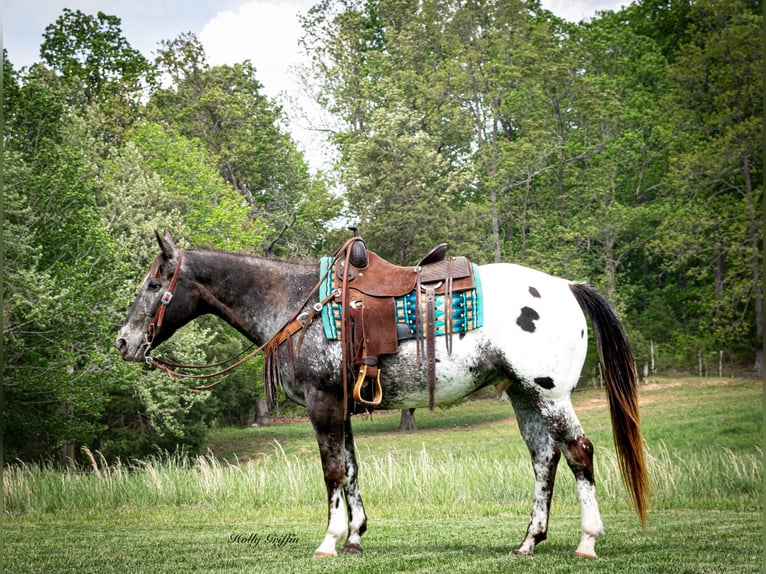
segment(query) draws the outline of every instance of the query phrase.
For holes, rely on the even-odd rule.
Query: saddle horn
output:
[[[368,264],[368,254],[365,242],[362,240],[357,227],[353,226],[348,226],[348,229],[352,231],[354,235],[352,236],[360,238],[360,241],[355,241],[351,246],[351,251],[349,259],[349,263],[356,268],[366,268]]]

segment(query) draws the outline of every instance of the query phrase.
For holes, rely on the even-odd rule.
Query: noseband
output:
[[[184,250],[178,249],[178,261],[173,275],[168,288],[162,296],[160,300],[160,305],[152,320],[148,326],[145,337],[146,347],[145,353],[148,361],[148,353],[155,335],[156,329],[162,326],[163,321],[166,310],[173,298],[173,290],[176,284],[177,280],[182,265]]]

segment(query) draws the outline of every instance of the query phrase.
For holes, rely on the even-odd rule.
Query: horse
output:
[[[581,514],[581,538],[574,554],[579,557],[596,557],[595,546],[604,531],[597,501],[593,469],[594,451],[570,402],[586,357],[588,333],[585,313],[590,318],[602,368],[620,471],[641,525],[645,526],[650,490],[641,435],[637,393],[638,379],[630,346],[619,319],[607,300],[589,285],[560,278],[515,264],[498,263],[478,266],[483,293],[484,322],[482,327],[453,337],[450,354],[438,344],[435,402],[442,405],[452,404],[489,385],[505,384],[523,437],[531,457],[535,481],[531,515],[525,536],[512,553],[532,556],[537,544],[546,539],[555,475],[562,453],[575,478]],[[270,341],[296,315],[297,307],[310,308],[318,303],[316,288],[320,266],[211,249],[180,249],[168,232],[155,234],[160,248],[119,331],[115,345],[124,360],[146,361],[150,352],[188,322],[204,314],[217,315],[258,346]],[[359,487],[357,459],[352,428],[353,401],[344,391],[342,380],[342,343],[326,339],[320,320],[304,326],[299,345],[295,337],[283,337],[276,344],[291,347],[277,361],[285,396],[305,407],[317,439],[327,494],[328,517],[325,535],[314,556],[336,556],[339,544],[343,554],[362,554],[361,538],[367,528],[367,517]],[[419,408],[429,403],[427,384],[417,351],[417,340],[402,341],[398,353],[380,357],[382,397],[379,409]]]

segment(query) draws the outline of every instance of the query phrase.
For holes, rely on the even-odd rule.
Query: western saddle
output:
[[[343,344],[343,372],[344,394],[347,395],[348,372],[356,373],[352,396],[356,402],[367,407],[380,405],[382,398],[379,361],[381,355],[397,353],[401,339],[414,338],[418,340],[417,351],[418,365],[425,361],[429,396],[429,408],[434,409],[435,378],[436,295],[444,295],[444,331],[448,353],[452,351],[452,294],[475,288],[472,265],[466,257],[446,257],[447,243],[435,247],[415,266],[398,266],[390,263],[368,249],[356,229],[352,227],[354,234],[335,254],[329,273],[334,273],[335,284],[341,287],[334,291],[334,299],[342,305],[340,338]],[[394,299],[413,293],[415,301],[415,328],[398,320]]]

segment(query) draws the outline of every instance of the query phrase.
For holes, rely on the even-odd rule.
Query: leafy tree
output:
[[[686,43],[688,39],[689,12],[692,5],[692,0],[637,0],[619,12],[620,17],[626,20],[626,24],[635,35],[651,38],[656,42],[662,51],[664,57],[672,61],[678,52],[680,46]]]
[[[401,263],[412,263],[437,241],[448,241],[452,246],[480,258],[484,255],[477,247],[483,226],[476,218],[461,215],[471,193],[471,172],[465,164],[470,144],[468,118],[449,94],[442,67],[445,53],[438,19],[432,24],[430,19],[441,17],[433,3],[393,2],[323,2],[314,7],[304,21],[306,33],[304,42],[314,59],[315,76],[322,99],[342,120],[342,127],[331,138],[341,152],[338,167],[339,181],[347,190],[348,217],[359,224],[370,245],[383,255]]]
[[[379,101],[377,87],[381,76],[378,62],[386,41],[378,2],[374,0],[322,0],[310,9],[306,15],[301,17],[305,34],[302,41],[311,59],[314,78],[319,84],[318,95],[319,103],[344,122],[351,133],[364,133],[369,114]],[[339,137],[337,144],[342,147],[343,139]]]
[[[73,143],[79,138],[79,125],[55,88],[46,84],[47,74],[30,75],[22,86],[12,74],[5,76],[16,96],[5,101],[6,131],[4,193],[8,199],[3,222],[18,235],[14,247],[4,251],[4,335],[5,443],[12,456],[39,456],[59,447],[65,456],[73,456],[70,440],[84,441],[98,426],[97,419],[108,401],[106,389],[119,369],[102,343],[111,334],[111,305],[115,248],[99,218],[95,203],[92,166]]]
[[[199,141],[175,134],[159,124],[146,122],[137,127],[128,137],[129,144],[140,154],[143,164],[159,179],[164,191],[165,209],[178,212],[184,228],[175,230],[176,235],[183,236],[193,245],[209,245],[232,250],[254,250],[261,244],[266,226],[259,220],[253,220],[243,199],[218,173],[214,160]],[[152,248],[156,251],[156,243],[151,233],[143,239],[152,243]],[[163,208],[159,206],[158,215],[162,213]],[[153,211],[149,202],[149,214]],[[114,205],[118,198],[109,203]]]
[[[600,267],[591,272],[603,276],[605,290],[614,299],[617,294],[618,276],[628,283],[634,279],[620,273],[620,266],[633,257],[641,257],[645,243],[652,238],[654,226],[647,224],[660,218],[653,208],[667,163],[666,141],[659,126],[662,118],[661,100],[666,88],[665,76],[666,62],[654,40],[635,34],[631,28],[625,26],[621,14],[606,13],[594,21],[577,27],[576,36],[587,52],[586,66],[600,96],[585,108],[590,126],[585,128],[598,138],[600,152],[582,158],[575,173],[581,190],[577,195],[584,200],[569,217],[572,223],[586,230],[587,243]],[[596,107],[608,110],[598,112]]]
[[[484,260],[515,259],[561,275],[588,280],[604,288],[632,324],[637,337],[688,346],[691,339],[683,333],[706,321],[704,308],[718,309],[716,336],[700,335],[702,341],[726,341],[734,349],[734,317],[720,310],[760,309],[760,287],[755,282],[732,280],[750,269],[755,280],[761,259],[733,256],[734,245],[747,245],[748,253],[758,253],[759,224],[753,216],[762,204],[758,170],[749,158],[759,158],[762,150],[752,143],[743,156],[740,141],[755,142],[748,118],[757,114],[737,112],[747,103],[748,109],[761,110],[750,89],[759,85],[747,68],[736,63],[755,55],[755,28],[729,28],[727,23],[738,10],[752,18],[756,1],[727,7],[714,3],[640,1],[618,12],[602,12],[593,21],[569,25],[541,8],[538,2],[503,3],[484,0],[458,4],[438,1],[326,0],[316,5],[304,20],[305,44],[311,54],[320,102],[339,119],[341,127],[333,136],[341,156],[338,168],[352,215],[363,221],[365,234],[383,242],[390,258],[402,257],[425,232],[401,204],[408,202],[419,213],[427,207],[418,198],[432,194],[444,237],[449,237],[457,221],[473,222],[473,246]],[[698,199],[702,174],[730,173],[729,192],[717,191],[701,207]],[[701,245],[715,246],[721,255],[705,274],[700,259]],[[698,65],[702,59],[735,65],[736,72],[725,77],[733,89],[722,90],[725,66]],[[713,304],[716,283],[727,286],[732,297]],[[707,213],[712,225],[694,225],[694,213]],[[730,104],[714,93],[738,94],[741,100]],[[427,177],[412,167],[426,162],[433,166]],[[728,32],[729,48],[719,36],[718,29]],[[696,84],[677,78],[697,74]],[[700,241],[689,242],[686,233],[696,233]],[[736,51],[732,43],[749,33]],[[665,312],[671,313],[672,322],[660,320]],[[421,185],[422,193],[412,194],[413,185]],[[697,194],[678,193],[696,186]],[[731,201],[739,189],[743,201]],[[743,294],[754,293],[752,305]]]
[[[292,140],[282,127],[282,110],[261,93],[262,86],[256,77],[256,70],[249,61],[231,66],[209,66],[205,59],[204,51],[195,36],[188,34],[164,43],[157,59],[158,67],[169,75],[173,85],[155,92],[151,107],[153,116],[172,126],[182,135],[200,141],[211,155],[221,176],[238,191],[250,207],[252,220],[259,220],[267,226],[259,249],[269,255],[307,255],[322,230],[323,224],[336,216],[339,204],[326,189],[324,179],[310,177],[307,165]]]
[[[654,246],[665,255],[668,268],[681,270],[690,287],[689,294],[699,298],[698,326],[713,335],[708,344],[731,349],[758,349],[763,336],[763,299],[761,271],[763,260],[762,112],[763,108],[762,53],[759,32],[762,28],[762,15],[753,12],[742,2],[705,1],[696,3],[690,10],[689,43],[683,45],[669,74],[672,89],[670,127],[677,133],[668,178],[667,211],[661,227],[663,239]],[[762,368],[762,353],[757,351],[756,369]]]
[[[156,78],[152,64],[126,41],[120,28],[121,18],[98,11],[95,17],[79,11],[66,8],[55,23],[46,27],[40,53],[42,61],[55,72],[62,85],[62,95],[76,110],[95,105],[101,111],[106,139],[115,138],[134,121],[148,88],[155,84]]]
[[[401,264],[413,264],[433,246],[445,239],[445,230],[455,227],[458,217],[450,202],[452,184],[461,185],[461,181],[450,181],[445,159],[441,157],[429,135],[418,128],[417,119],[405,108],[393,109],[377,110],[370,118],[371,135],[350,146],[347,153],[349,166],[344,179],[349,182],[346,196],[358,220],[368,244],[381,255]]]

